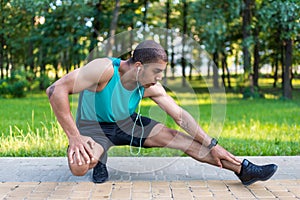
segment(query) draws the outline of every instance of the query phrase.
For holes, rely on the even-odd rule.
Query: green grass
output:
[[[21,99],[0,99],[1,104],[0,128],[1,132],[0,156],[52,156],[63,155],[65,152],[64,148],[68,144],[65,135],[56,121],[54,115],[51,111],[47,97],[43,92],[38,94],[28,94],[28,97]]]
[[[300,155],[300,127],[299,123],[300,119],[300,79],[293,82],[295,89],[293,95],[293,100],[285,101],[280,99],[281,91],[277,89],[271,89],[271,81],[268,79],[261,79],[262,90],[266,98],[264,99],[242,99],[242,95],[235,92],[235,90],[226,91],[226,99],[222,100],[217,108],[217,113],[212,112],[211,96],[207,91],[206,87],[204,82],[194,81],[191,82],[197,94],[194,94],[185,89],[180,88],[180,80],[169,81],[169,85],[173,85],[171,94],[181,106],[188,110],[195,117],[199,120],[199,124],[211,135],[219,138],[220,144],[230,151],[237,155]],[[50,108],[47,97],[44,93],[34,93],[26,95],[28,97],[21,99],[0,99],[0,133],[1,137],[0,146],[0,156],[65,156],[66,148],[68,144],[67,138],[57,122]],[[149,99],[145,99],[142,103],[142,115],[149,115],[173,128],[180,130],[171,119],[167,116]],[[163,148],[141,149],[141,156],[185,156],[180,151]],[[131,156],[129,146],[123,147],[113,147],[109,152],[109,156]],[[212,124],[210,119],[225,107],[226,114],[223,119],[221,112],[220,115],[221,122],[224,122],[223,126],[209,128]],[[76,104],[76,98],[71,98],[73,111],[75,110]],[[220,99],[222,95],[216,94],[214,98]],[[219,132],[214,130],[221,128]],[[133,151],[137,152],[136,147]]]
[[[299,145],[300,137],[299,132],[300,128],[299,123],[300,118],[298,114],[300,111],[300,106],[292,102],[284,102],[272,99],[266,99],[262,100],[260,99],[249,102],[250,101],[237,101],[239,100],[231,101],[227,106],[227,114],[224,126],[224,130],[220,136],[221,143],[233,152],[240,154],[239,152],[245,152],[242,154],[251,155],[299,155],[300,153]]]

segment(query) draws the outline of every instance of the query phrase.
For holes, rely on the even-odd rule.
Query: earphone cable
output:
[[[144,136],[144,128],[140,112],[141,108],[141,105],[142,95],[138,81],[138,74],[137,72],[136,78],[137,82],[137,86],[139,94],[140,99],[138,105],[138,110],[137,115],[135,119],[131,134],[130,149],[130,151],[131,155],[138,156],[140,153],[142,145],[142,140]],[[142,130],[142,132],[140,138],[138,152],[136,153],[133,152],[132,147],[133,140],[134,136],[134,131],[136,126],[137,120],[139,120]]]

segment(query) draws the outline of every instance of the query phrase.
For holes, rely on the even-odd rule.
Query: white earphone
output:
[[[141,108],[141,104],[140,101],[141,101],[143,97],[142,94],[138,80],[138,74],[141,68],[139,67],[138,66],[137,71],[136,78],[138,91],[140,99],[138,106],[138,109],[135,121],[134,120],[134,125],[133,125],[131,134],[130,149],[130,153],[135,156],[138,156],[140,153],[142,145],[142,139],[144,136],[144,127],[141,116],[140,112]],[[140,141],[138,151],[137,153],[134,153],[132,149],[132,146],[136,124],[138,120],[139,120],[141,128],[142,128],[141,133]]]
[[[138,81],[138,74],[140,70],[140,67],[137,68],[136,81]]]

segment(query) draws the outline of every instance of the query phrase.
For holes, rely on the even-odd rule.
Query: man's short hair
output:
[[[147,40],[142,42],[134,49],[133,55],[131,59],[131,62],[141,62],[142,64],[151,63],[156,63],[160,61],[168,62],[166,51],[164,49],[161,45],[152,40]]]

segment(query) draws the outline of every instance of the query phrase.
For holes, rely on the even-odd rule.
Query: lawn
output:
[[[271,83],[269,79],[263,79],[261,83],[265,99],[243,99],[241,94],[232,89],[222,93],[211,94],[205,88],[205,84],[195,80],[190,82],[194,88],[189,87],[184,89],[180,87],[180,80],[169,81],[170,89],[170,93],[182,107],[186,109],[198,120],[200,125],[211,135],[218,138],[220,144],[230,151],[237,155],[259,156],[260,155],[300,155],[300,150],[299,146],[300,140],[300,114],[300,81],[298,80],[293,83],[295,87],[293,95],[293,100],[280,100],[281,93],[279,89],[271,89]],[[0,156],[65,156],[67,144],[67,138],[57,123],[49,105],[47,97],[43,92],[28,94],[26,98],[18,99],[0,99],[1,103],[0,116],[0,132],[1,136],[0,147]],[[150,116],[164,123],[173,128],[180,130],[171,119],[167,116],[149,99],[144,99],[142,103],[142,114]],[[181,152],[164,148],[154,148],[152,149],[141,149],[141,156],[183,156],[185,155]],[[123,147],[113,147],[109,152],[109,156],[131,156],[129,146]],[[75,113],[77,101],[77,97],[70,97],[73,114]],[[134,152],[138,152],[135,147]]]

